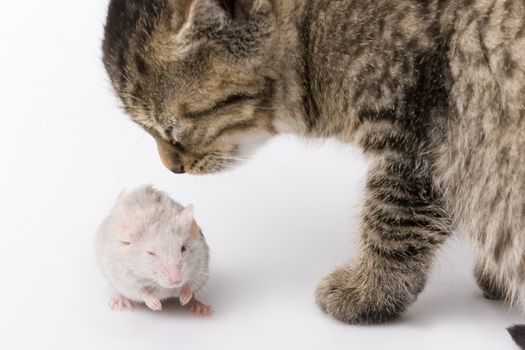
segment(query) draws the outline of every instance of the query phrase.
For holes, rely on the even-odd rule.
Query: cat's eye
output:
[[[174,142],[173,145],[175,149],[181,153],[185,153],[186,152],[186,148],[179,142]]]
[[[154,252],[150,251],[147,251],[147,253],[151,256],[156,257],[157,256]]]
[[[181,248],[181,253],[184,253],[187,249],[185,245],[184,244]]]
[[[256,99],[260,98],[261,95],[257,94],[233,93],[216,102],[208,107],[200,110],[195,111],[191,111],[185,110],[183,114],[185,117],[197,119],[198,118],[207,117],[215,114],[222,109],[239,103]]]

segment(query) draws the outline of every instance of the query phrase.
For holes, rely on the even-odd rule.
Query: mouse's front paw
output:
[[[122,310],[131,309],[133,306],[130,300],[129,300],[122,296],[118,296],[111,299],[109,303],[109,306],[111,310]]]
[[[186,305],[191,301],[193,297],[193,293],[190,287],[186,286],[184,286],[181,291],[179,297],[180,302],[182,306]]]
[[[195,299],[192,299],[189,305],[189,309],[195,314],[199,315],[200,316],[210,316],[213,314],[213,310],[212,306],[204,304]]]
[[[143,300],[147,307],[154,311],[161,311],[162,309],[162,304],[160,300],[154,296],[150,294],[146,293],[145,292],[142,296]]]

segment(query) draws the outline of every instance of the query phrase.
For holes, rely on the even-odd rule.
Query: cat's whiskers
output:
[[[243,162],[248,160],[247,158],[243,158],[236,156],[231,155],[229,154],[218,152],[214,152],[214,154],[218,156],[222,159],[233,160]]]

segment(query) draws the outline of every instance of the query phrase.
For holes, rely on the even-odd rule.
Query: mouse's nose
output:
[[[173,284],[178,284],[182,281],[181,280],[180,276],[176,277],[170,277],[170,282]]]
[[[179,269],[175,270],[177,271],[172,271],[169,275],[169,281],[173,284],[178,284],[181,282],[182,278],[181,274]]]

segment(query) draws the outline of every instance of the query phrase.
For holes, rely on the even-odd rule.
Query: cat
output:
[[[111,0],[103,45],[103,61],[115,91],[132,119],[155,138],[162,161],[173,173],[206,174],[228,169],[276,134],[291,133],[308,138],[332,138],[359,146],[372,163],[366,182],[366,196],[361,217],[359,250],[348,264],[337,268],[319,283],[315,299],[322,310],[339,320],[351,324],[377,324],[398,318],[416,299],[425,286],[436,252],[455,230],[467,232],[477,253],[476,279],[486,297],[525,307],[525,86],[525,1],[519,0],[286,0]]]

